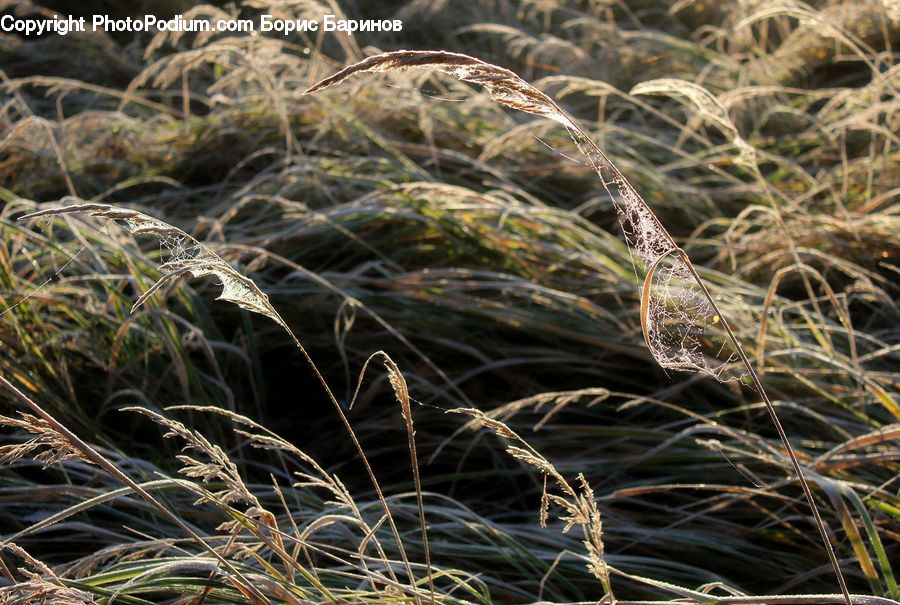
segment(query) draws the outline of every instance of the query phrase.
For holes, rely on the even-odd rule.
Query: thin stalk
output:
[[[397,383],[394,385],[395,393],[401,406],[402,414],[406,428],[408,440],[408,444],[416,494],[418,513],[422,537],[431,605],[435,604],[435,590],[428,539],[425,512],[415,439],[415,434],[409,394],[406,382],[395,363],[385,353],[385,363]]]
[[[846,605],[853,605],[835,552],[828,535],[826,527],[815,503],[799,462],[773,406],[757,374],[745,353],[740,343],[707,287],[697,272],[685,251],[679,247],[651,209],[647,206],[651,220],[657,226],[671,248],[666,254],[677,253],[700,288],[715,314],[719,317],[730,341],[734,347],[742,364],[746,369],[751,379],[754,389],[758,392],[766,407],[781,441],[788,453],[813,516],[835,574]],[[589,147],[588,157],[600,175],[600,166],[604,167],[612,173],[614,180],[620,181],[637,194],[626,178],[614,165],[596,143],[563,112],[559,110],[568,122],[567,127],[577,142],[580,137]],[[595,154],[601,163],[597,164],[591,153]],[[604,186],[609,191],[605,181]]]
[[[417,604],[421,605],[421,601],[415,588],[415,579],[397,527],[377,479],[365,453],[346,415],[321,372],[305,348],[276,311],[276,320],[286,331],[301,353],[325,391],[329,399],[335,408],[357,451],[376,492],[377,497],[381,503],[393,535],[413,592],[413,598]]]
[[[814,518],[817,527],[839,584],[846,605],[852,605],[852,601],[835,552],[827,533],[827,529],[815,503],[809,486],[793,448],[789,442],[786,433],[766,392],[757,373],[754,369],[732,329],[703,281],[692,264],[688,256],[680,247],[676,249],[691,274],[699,285],[714,312],[719,317],[731,343],[734,347],[742,364],[748,372],[754,388],[763,400],[778,435],[788,454]]]
[[[774,408],[757,374],[745,353],[740,343],[707,287],[697,272],[685,251],[679,247],[648,205],[650,219],[657,226],[671,248],[666,254],[677,253],[700,288],[715,314],[719,317],[729,339],[735,349],[742,364],[748,372],[754,389],[758,392],[764,403],[782,443],[787,451],[813,516],[835,574],[846,605],[853,605],[835,552],[828,535],[827,529],[815,503],[810,489],[798,460]],[[588,158],[594,165],[599,175],[601,166],[610,171],[615,181],[620,181],[637,194],[624,175],[620,172],[597,144],[563,112],[559,110],[568,122],[567,127],[578,143],[579,138],[589,146]],[[596,154],[596,159],[590,156],[591,152]],[[595,163],[598,158],[600,163]]]

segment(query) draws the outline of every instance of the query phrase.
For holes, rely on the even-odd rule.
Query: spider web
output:
[[[665,369],[699,372],[710,375],[721,381],[741,380],[747,372],[738,364],[739,358],[723,329],[722,320],[705,290],[689,266],[686,254],[678,247],[650,208],[625,178],[587,136],[564,115],[566,129],[582,154],[597,174],[613,205],[631,257],[635,275],[643,281],[641,315],[644,338],[655,360]]]

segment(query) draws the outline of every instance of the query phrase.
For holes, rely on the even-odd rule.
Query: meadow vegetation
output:
[[[325,14],[403,19],[402,32],[276,36],[104,34],[0,38],[0,447],[0,603],[598,603],[844,603],[798,479],[764,402],[722,337],[726,317],[787,432],[828,531],[854,603],[896,603],[900,534],[900,245],[900,66],[900,6],[893,0],[797,2],[522,1],[345,3],[262,0],[208,4],[83,2],[82,13],[312,18]],[[591,149],[545,112],[511,112],[509,99],[435,69],[360,75],[310,95],[306,89],[350,64],[399,48],[461,52],[512,71],[558,104],[634,186],[709,289],[717,314],[684,303],[685,285],[648,281],[640,219],[627,220]],[[689,355],[647,328],[648,316],[691,340],[705,356]],[[0,2],[21,15],[51,14],[61,3]],[[678,256],[653,269],[678,278]]]

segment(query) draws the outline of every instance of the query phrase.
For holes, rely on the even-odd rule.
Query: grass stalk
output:
[[[86,460],[100,467],[114,478],[127,486],[183,531],[212,556],[232,575],[236,588],[259,603],[267,604],[270,602],[265,595],[260,592],[250,580],[212,547],[180,518],[160,502],[117,466],[72,432],[4,377],[0,374],[0,384],[10,392],[22,403],[43,420],[60,435]]]

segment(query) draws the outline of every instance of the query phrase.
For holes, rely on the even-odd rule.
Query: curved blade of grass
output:
[[[844,483],[838,483],[838,490],[840,494],[850,501],[860,516],[872,547],[875,553],[887,587],[888,596],[896,600],[900,599],[900,591],[889,559],[874,523],[865,505],[854,490]]]

